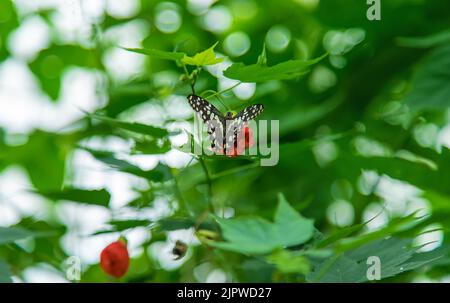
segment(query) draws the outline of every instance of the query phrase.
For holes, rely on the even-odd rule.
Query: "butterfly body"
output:
[[[261,104],[255,104],[248,107],[234,115],[230,112],[228,112],[224,115],[208,101],[196,95],[188,95],[188,101],[192,108],[207,126],[207,131],[211,140],[211,146],[213,149],[220,148],[226,155],[226,152],[237,145],[237,136],[247,122],[255,118],[264,110],[264,106]]]

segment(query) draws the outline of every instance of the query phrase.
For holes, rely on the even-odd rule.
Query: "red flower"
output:
[[[255,143],[254,139],[253,132],[248,126],[245,126],[244,129],[244,138],[245,148],[247,149],[253,147]]]
[[[245,126],[244,126],[240,135],[238,135],[238,141],[236,145],[230,148],[232,149],[228,150],[227,151],[226,156],[231,157],[236,157],[245,153],[245,150],[254,146],[255,142],[254,140],[253,131],[247,125]],[[215,149],[216,153],[221,154],[223,155],[224,153],[223,149]]]
[[[129,260],[130,260],[128,252],[126,245],[122,239],[112,243],[105,247],[101,253],[100,258],[100,265],[104,272],[114,277],[119,278],[125,275],[128,270],[129,266]]]

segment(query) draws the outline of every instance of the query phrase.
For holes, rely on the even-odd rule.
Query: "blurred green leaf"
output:
[[[1,260],[0,261],[0,283],[11,283],[12,281],[11,277],[12,275],[12,274],[9,269],[9,267],[7,263]]]
[[[124,48],[125,50],[150,56],[154,58],[160,59],[178,61],[176,60],[181,60],[185,55],[184,53],[176,52],[170,52],[153,49],[143,48],[145,49],[129,48]]]
[[[304,256],[296,254],[293,252],[285,250],[280,250],[274,252],[266,258],[268,262],[275,265],[280,272],[285,273],[299,273],[305,275],[309,274],[310,270],[311,270],[311,266],[308,259]]]
[[[446,45],[435,49],[427,59],[421,64],[416,73],[412,82],[412,90],[406,95],[405,100],[406,104],[415,112],[426,110],[447,110],[450,106],[450,86],[448,84],[450,80],[450,45]]]
[[[273,80],[286,80],[296,78],[309,72],[309,68],[323,59],[325,55],[312,60],[291,60],[283,62],[273,66],[267,66],[259,64],[259,63],[247,66],[242,63],[236,63],[227,68],[224,72],[224,75],[229,78],[238,80],[244,82],[261,82]]]
[[[450,43],[450,30],[447,30],[431,35],[420,37],[398,37],[397,40],[398,45],[403,47],[420,48],[429,48],[445,44]]]
[[[76,66],[90,68],[97,68],[101,66],[101,64],[94,50],[86,49],[79,46],[71,45],[53,45],[53,46],[40,52],[37,58],[29,64],[31,71],[37,76],[42,88],[53,100],[57,100],[59,96],[63,71],[70,66]]]
[[[364,245],[355,249],[323,261],[316,262],[313,267],[313,271],[306,279],[311,282],[329,282],[348,283],[363,282],[367,281],[367,271],[369,267],[367,261],[369,257],[374,256],[380,258],[381,272],[382,279],[394,276],[403,272],[417,268],[435,260],[443,256],[443,254],[435,255],[416,253],[416,249],[411,247],[412,239],[408,239],[388,238],[389,239],[380,239]],[[419,257],[419,259],[412,258],[414,257]]]
[[[105,151],[101,151],[85,148],[83,148],[92,154],[96,159],[122,172],[128,173],[136,176],[144,178],[150,181],[157,182],[162,182],[170,180],[173,177],[169,167],[165,165],[160,163],[154,168],[150,170],[144,170],[124,160],[117,159],[112,152]]]
[[[65,167],[65,158],[67,151],[64,147],[64,137],[60,137],[55,134],[36,130],[30,134],[27,142],[23,144],[15,146],[6,146],[0,150],[0,158],[10,164],[18,164],[24,166],[28,173],[33,186],[39,190],[50,190],[61,187],[63,182]],[[36,155],[43,155],[41,157]]]
[[[92,115],[92,117],[99,120],[109,124],[115,127],[123,129],[129,131],[145,135],[148,135],[157,138],[162,138],[167,137],[169,133],[166,129],[145,124],[133,122],[128,122],[122,121],[108,117],[104,116],[96,115]]]
[[[0,245],[3,244],[9,243],[31,237],[40,237],[47,236],[51,233],[45,232],[35,232],[31,231],[18,227],[0,227]]]
[[[153,222],[149,220],[141,220],[131,219],[129,220],[113,220],[108,222],[108,224],[112,226],[115,232],[116,231],[123,231],[131,228],[140,227],[147,227]]]
[[[66,188],[60,191],[41,191],[38,193],[52,200],[65,200],[83,203],[88,204],[98,205],[108,207],[110,200],[111,196],[109,192],[105,189],[95,190],[90,190],[74,188]]]

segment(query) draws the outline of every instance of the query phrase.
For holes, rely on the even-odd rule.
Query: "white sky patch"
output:
[[[219,269],[213,269],[208,275],[206,279],[206,283],[223,283],[227,282],[227,276],[225,272],[223,270]]]
[[[43,96],[40,92],[32,75],[25,63],[12,59],[7,59],[0,67],[0,105],[2,109],[0,112],[0,126],[6,128],[9,132],[20,133],[27,133],[40,124],[39,121],[43,115],[44,109],[47,105],[49,101],[47,97]]]
[[[102,206],[92,205],[85,204],[67,201],[60,201],[56,207],[56,213],[59,220],[72,229],[76,229],[77,233],[84,236],[106,228],[106,223],[112,218],[109,210]]]
[[[65,278],[63,274],[54,268],[46,264],[42,263],[36,265],[32,267],[26,268],[23,272],[24,282],[31,283],[68,283],[69,281]]]
[[[381,203],[372,203],[367,206],[366,207],[363,213],[363,222],[368,222],[365,226],[367,229],[371,231],[380,229],[385,226],[386,226],[389,221],[389,215],[386,210]]]
[[[423,246],[417,252],[426,252],[431,251],[442,245],[444,237],[444,233],[442,229],[443,227],[439,224],[434,224],[427,227],[415,238],[414,242],[414,246],[418,247],[419,246]]]
[[[255,94],[256,88],[256,83],[242,83],[236,87],[232,90],[236,97],[242,100],[246,100],[251,98]]]
[[[126,18],[130,18],[134,16],[139,13],[140,9],[140,1],[138,0],[107,0],[107,3],[106,10],[109,15],[120,19]]]
[[[206,66],[206,70],[208,70],[208,72],[217,78],[220,78],[224,77],[223,72],[225,70],[234,63],[227,58],[227,57],[222,54],[218,53],[216,53],[216,56],[220,58],[225,58],[222,62],[212,65],[210,65]]]
[[[220,5],[216,5],[209,10],[203,17],[203,24],[205,29],[217,34],[221,33],[229,29],[232,24],[233,20],[231,13],[227,7]]]
[[[5,227],[7,227],[16,224],[20,221],[21,217],[16,209],[10,205],[5,203],[3,198],[1,194],[0,195],[0,226]]]
[[[84,113],[80,110],[92,111],[101,105],[97,93],[97,83],[101,76],[96,72],[80,68],[70,68],[63,74],[61,93],[61,99],[57,102],[52,102],[47,96],[43,95],[38,86],[33,75],[25,64],[17,60],[9,59],[0,66],[0,105],[3,109],[0,112],[0,125],[12,133],[28,133],[34,129],[38,128],[50,131],[58,131],[65,127],[74,121],[84,116]]]
[[[438,140],[438,147],[445,147],[450,148],[450,124],[440,130],[439,132],[437,142]]]
[[[189,118],[192,114],[192,109],[189,105],[186,96],[171,96],[164,100],[164,108],[167,114],[170,118],[177,119],[184,119]]]
[[[16,57],[24,61],[30,61],[35,58],[39,51],[48,47],[50,42],[50,34],[49,27],[41,17],[37,16],[27,17],[21,24],[20,27],[13,32],[9,38],[8,43],[8,47],[11,53]]]
[[[209,8],[213,3],[217,1],[218,0],[188,0],[187,7],[188,10],[193,14],[197,15],[201,15],[207,12]]]
[[[174,122],[167,124],[167,130],[170,131],[180,131],[180,133],[179,134],[170,136],[169,138],[171,142],[172,146],[176,146],[178,147],[187,143],[189,138],[187,132],[192,132],[192,126],[189,122],[183,121],[175,122]]]
[[[106,7],[106,0],[94,0],[96,1],[88,0],[79,0],[82,8],[83,15],[91,19],[99,19],[103,17]]]
[[[339,200],[334,202],[328,207],[327,212],[327,218],[330,223],[337,226],[342,227],[351,225],[354,221],[354,210],[353,206],[350,202],[343,200]]]
[[[108,245],[118,240],[120,233],[111,233],[92,236],[87,237],[81,235],[75,231],[70,232],[65,234],[61,239],[60,243],[65,252],[69,255],[79,257],[83,264],[98,264],[100,261],[100,255],[102,250]]]
[[[137,19],[132,21],[122,24],[111,27],[106,30],[103,36],[104,41],[121,47],[138,48],[142,47],[142,40],[148,35],[150,28],[150,24],[144,20],[140,19]]]
[[[393,179],[387,176],[382,176],[378,184],[376,191],[377,195],[381,197],[385,200],[385,205],[389,212],[394,215],[403,215],[405,214],[407,202],[413,197],[418,197],[422,192],[420,189],[405,182],[399,180]]]
[[[173,270],[179,268],[183,263],[189,259],[192,254],[191,250],[188,250],[185,256],[179,260],[175,260],[175,256],[172,252],[175,243],[169,242],[163,242],[159,241],[161,242],[156,242],[151,245],[148,251],[149,256],[154,259],[166,270]]]
[[[87,152],[82,150],[78,150],[74,152],[72,159],[72,166],[74,170],[73,175],[73,179],[71,183],[75,187],[93,189],[97,189],[106,188],[111,194],[110,208],[115,209],[119,208],[125,205],[132,200],[137,197],[137,193],[132,188],[146,189],[147,187],[145,180],[122,172],[117,171],[95,159]]]
[[[147,124],[154,126],[163,126],[167,115],[165,111],[163,106],[159,104],[151,102],[147,102],[136,106],[132,108],[123,114],[123,119],[127,121],[132,121]]]
[[[36,218],[45,219],[50,215],[50,206],[48,201],[39,195],[30,192],[33,188],[33,187],[25,170],[18,166],[10,166],[0,174],[0,205],[3,205],[5,209],[5,214],[9,215],[9,221],[17,217],[32,216]],[[2,222],[4,213],[0,212],[0,224]]]
[[[129,252],[130,256],[133,257],[140,255],[142,252],[142,244],[143,244],[151,238],[151,235],[148,228],[144,227],[137,227],[132,229],[131,229],[124,232],[124,234],[128,242],[127,245]]]
[[[88,46],[93,29],[90,18],[86,18],[79,1],[77,0],[66,0],[64,1],[60,1],[56,11],[51,16],[52,23],[54,24],[57,33],[56,38],[60,41],[66,43],[79,43]]]
[[[179,151],[175,149],[172,149],[172,150],[166,153],[163,157],[164,162],[170,167],[175,168],[182,168],[187,166],[192,159],[192,155]]]
[[[144,67],[145,57],[140,54],[133,53],[117,47],[116,47],[106,51],[102,59],[108,71],[113,77],[116,81],[125,81],[144,72]]]

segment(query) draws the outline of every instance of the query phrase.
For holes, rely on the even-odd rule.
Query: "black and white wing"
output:
[[[226,142],[225,143],[226,149],[230,149],[232,146],[236,146],[237,142],[237,138],[239,133],[243,128],[246,123],[247,122],[256,118],[264,110],[264,106],[261,104],[256,104],[248,107],[241,111],[235,116],[233,120],[227,120]]]
[[[265,107],[261,104],[255,104],[246,108],[238,113],[235,118],[235,119],[239,120],[238,119],[242,120],[242,122],[247,122],[254,119],[263,112],[264,108]]]
[[[207,132],[210,138],[211,142],[211,146],[214,150],[215,146],[222,147],[223,144],[224,124],[225,119],[221,113],[216,107],[206,100],[196,95],[191,94],[187,98],[189,103],[198,116],[202,119],[205,124],[207,128]]]

